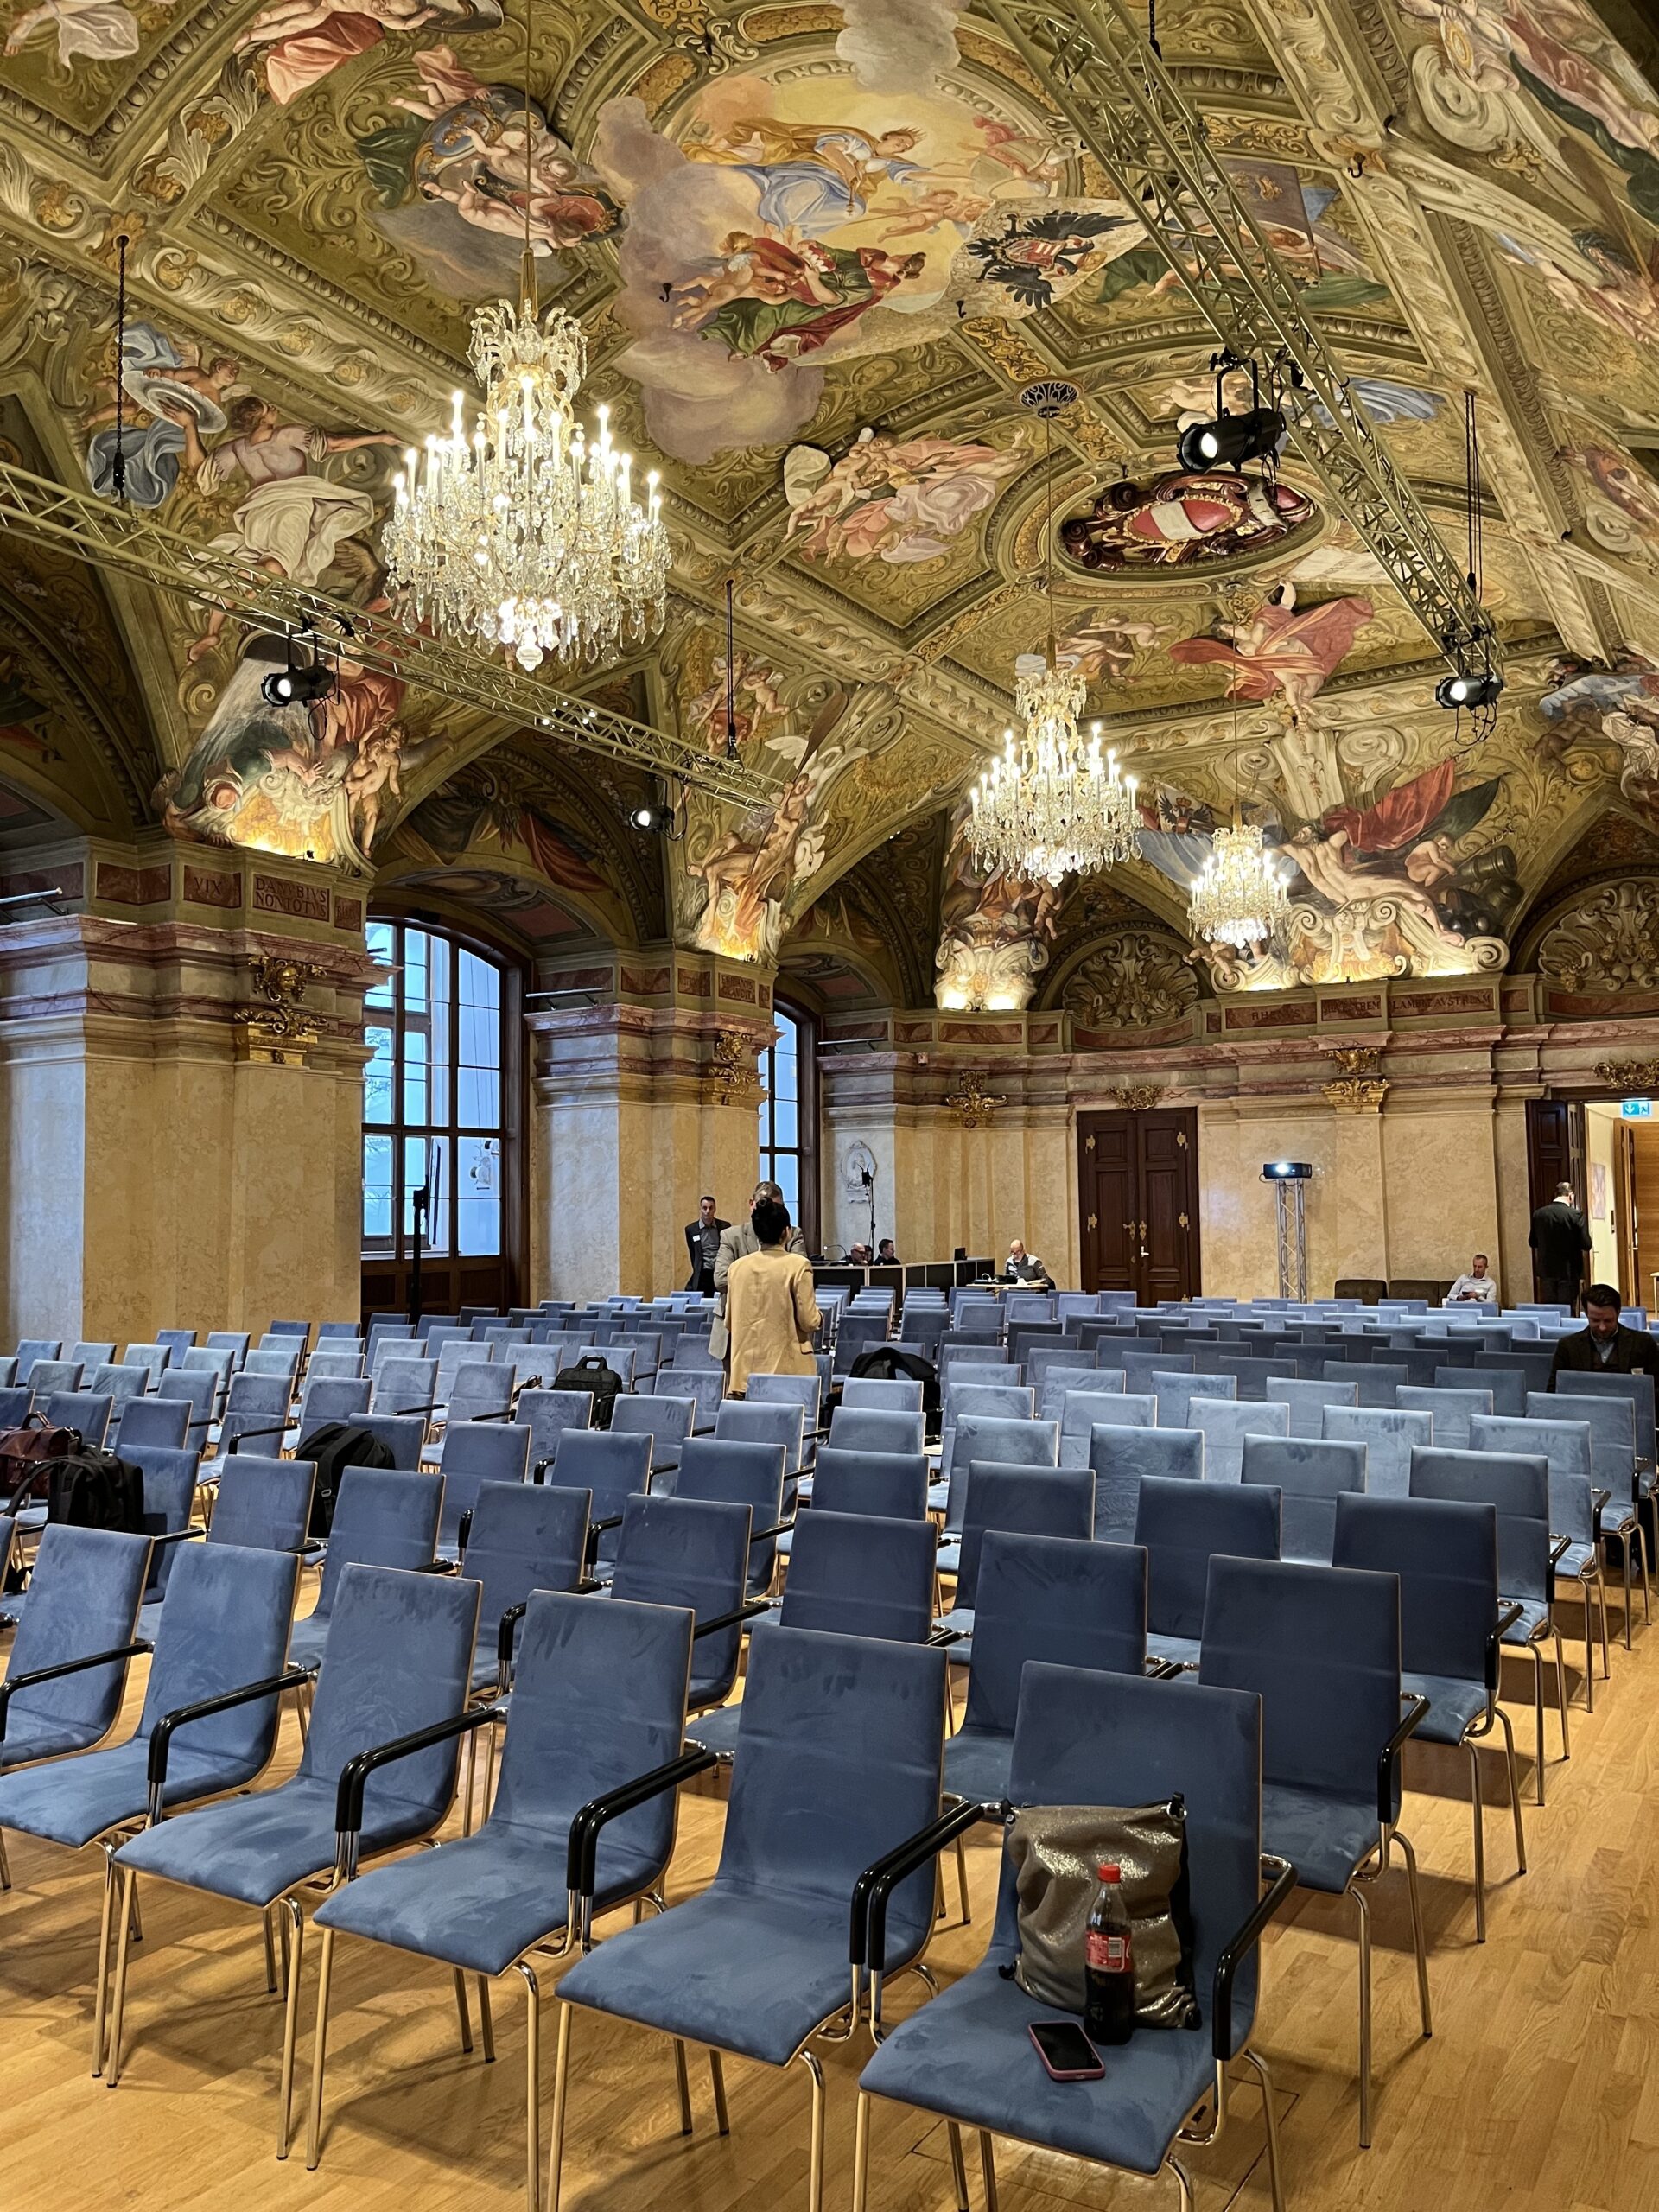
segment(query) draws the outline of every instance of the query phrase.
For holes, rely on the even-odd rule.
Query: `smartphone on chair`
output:
[[[1071,2020],[1033,2022],[1029,2028],[1030,2037],[1050,2078],[1058,2082],[1100,2079],[1105,2072],[1102,2060],[1081,2026]]]

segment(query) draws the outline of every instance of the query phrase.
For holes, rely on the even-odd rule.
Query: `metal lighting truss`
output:
[[[1205,123],[1185,102],[1149,45],[1109,0],[1067,0],[1064,9],[1020,0],[982,0],[987,13],[1004,32],[1086,148],[1098,158],[1223,345],[1238,355],[1267,362],[1281,353],[1302,378],[1285,394],[1294,445],[1376,558],[1438,648],[1457,667],[1474,645],[1480,663],[1497,671],[1502,662],[1491,621],[1417,499],[1395,467],[1324,342],[1300,308],[1299,288],[1241,200],[1210,143]]]
[[[73,491],[0,461],[0,531],[224,610],[251,629],[278,637],[308,636],[314,648],[486,710],[517,725],[548,730],[578,748],[601,753],[744,806],[775,803],[779,787],[775,779],[550,686],[483,654],[412,630],[388,615],[366,612],[311,587],[297,585],[167,529],[142,511]]]

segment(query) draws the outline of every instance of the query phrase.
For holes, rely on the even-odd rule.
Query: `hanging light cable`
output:
[[[1052,567],[1053,502],[1052,417],[1078,397],[1075,385],[1054,380],[1027,387],[1020,400],[1045,421],[1044,588],[1046,606],[1046,650],[1040,669],[1016,676],[1014,707],[1025,727],[1018,747],[1013,729],[1006,733],[1004,753],[995,760],[972,791],[966,834],[969,846],[984,871],[1057,884],[1067,874],[1101,871],[1133,856],[1138,849],[1135,779],[1120,775],[1115,752],[1102,753],[1101,724],[1095,721],[1085,742],[1077,726],[1087,693],[1083,674],[1060,666],[1055,625]]]
[[[1212,943],[1223,943],[1242,951],[1283,932],[1291,913],[1287,874],[1278,861],[1268,853],[1261,828],[1243,819],[1238,701],[1233,697],[1232,757],[1233,807],[1231,824],[1215,830],[1211,851],[1191,889],[1188,919],[1194,936]]]
[[[470,439],[465,429],[463,394],[454,392],[450,431],[408,453],[383,539],[392,591],[405,608],[438,631],[506,646],[526,671],[550,655],[568,661],[612,658],[626,641],[651,636],[663,623],[670,554],[655,470],[648,473],[644,505],[632,493],[632,457],[613,445],[604,405],[591,439],[573,410],[586,371],[586,343],[579,324],[556,307],[539,313],[531,226],[537,127],[529,90],[535,7],[527,0],[524,70],[524,205],[519,302],[494,302],[474,315],[469,352],[484,397]]]

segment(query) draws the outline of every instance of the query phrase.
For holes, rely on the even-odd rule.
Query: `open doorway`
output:
[[[1584,1106],[1586,1212],[1592,1240],[1590,1279],[1617,1283],[1624,1301],[1653,1310],[1659,1295],[1654,1275],[1659,1272],[1659,1119],[1626,1118],[1618,1103],[1592,1102]]]

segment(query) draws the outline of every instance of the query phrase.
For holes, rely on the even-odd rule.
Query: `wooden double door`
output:
[[[1141,1305],[1199,1294],[1201,1277],[1196,1112],[1189,1108],[1078,1115],[1081,1287],[1084,1291],[1132,1290]]]

